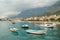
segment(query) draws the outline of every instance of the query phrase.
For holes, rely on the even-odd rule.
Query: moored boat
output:
[[[26,30],[27,33],[36,34],[45,34],[47,32],[44,30]]]
[[[29,25],[25,24],[21,26],[23,27],[21,28],[29,28]]]
[[[56,25],[52,23],[46,23],[48,22],[44,23],[36,24],[42,27],[52,28],[56,27]]]
[[[15,24],[15,22],[12,22],[12,24]]]
[[[15,32],[19,30],[16,28],[9,28],[10,31]]]

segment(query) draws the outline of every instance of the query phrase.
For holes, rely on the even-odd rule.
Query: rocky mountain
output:
[[[26,10],[22,11],[21,13],[16,16],[13,17],[24,17],[37,16],[48,15],[58,12],[56,11],[60,11],[60,1],[55,4],[55,5],[48,7],[37,8],[33,8]]]

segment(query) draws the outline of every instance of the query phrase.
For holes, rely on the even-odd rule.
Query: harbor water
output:
[[[29,28],[28,29],[30,29],[41,30],[42,28],[39,26],[34,24],[36,23],[28,22],[15,22],[15,24],[12,24],[12,22],[6,21],[0,21],[0,40],[60,40],[60,26],[58,26],[52,29],[51,28],[47,28],[47,31],[45,35],[37,35],[33,34],[29,34],[24,30],[27,30],[27,29],[23,28],[22,27],[23,24],[28,24],[29,26]],[[12,32],[8,29],[12,27],[17,28],[18,28],[18,31],[16,32]],[[43,30],[44,30],[45,29],[43,29]]]

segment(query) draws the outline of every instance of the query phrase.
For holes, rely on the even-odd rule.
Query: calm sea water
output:
[[[12,24],[12,22],[2,21],[0,21],[0,40],[60,40],[60,26],[55,27],[57,28],[52,29],[48,29],[46,34],[44,35],[39,35],[29,34],[24,31],[27,29],[22,28],[23,23],[24,24],[28,24],[29,25],[29,29],[32,29],[41,30],[40,26],[35,25],[35,23],[27,22],[16,22],[16,24]],[[19,29],[17,32],[12,32],[8,29],[11,27],[15,27]]]

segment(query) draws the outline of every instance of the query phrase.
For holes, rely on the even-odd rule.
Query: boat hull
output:
[[[43,33],[32,32],[27,32],[27,33],[39,35],[40,33],[42,35],[46,33],[41,32]]]
[[[34,34],[44,34],[47,33],[42,30],[26,30],[27,33]]]

